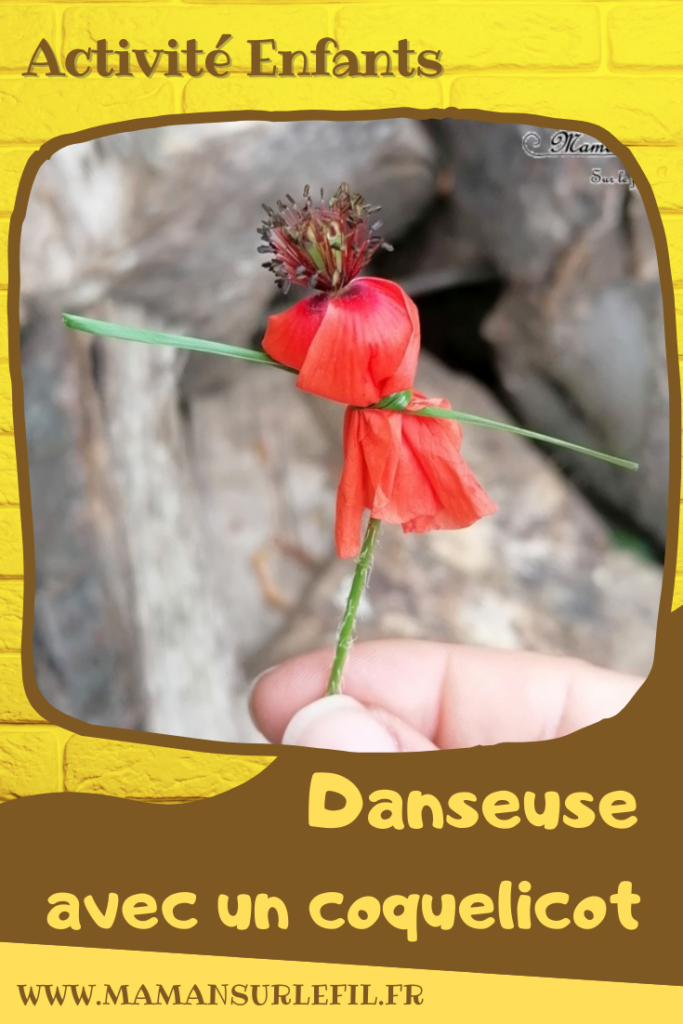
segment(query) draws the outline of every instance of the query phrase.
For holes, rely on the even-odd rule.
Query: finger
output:
[[[434,750],[436,746],[401,719],[380,708],[370,708],[347,695],[335,695],[321,698],[295,712],[281,737],[284,744],[360,752],[398,752]]]
[[[512,652],[420,641],[383,641],[358,644],[351,653],[344,679],[344,692],[369,707],[386,711],[441,748],[461,747],[502,742],[523,742],[561,736],[615,714],[627,704],[643,680],[615,673],[574,659],[517,651]],[[271,742],[280,742],[288,722],[299,709],[324,695],[332,654],[330,648],[289,660],[264,674],[257,682],[252,693],[252,714],[259,729]]]

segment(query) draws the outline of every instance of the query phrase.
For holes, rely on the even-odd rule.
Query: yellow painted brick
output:
[[[59,748],[56,738],[52,732],[41,727],[23,728],[14,728],[0,732],[0,799],[6,800],[36,794],[56,791],[59,787]]]
[[[25,694],[22,676],[21,654],[17,653],[6,654],[0,654],[0,723],[6,724],[13,723],[40,723],[45,721],[39,713],[32,706]]]
[[[432,0],[435,6],[453,8],[472,5],[472,0]],[[225,3],[225,0],[181,0],[181,2],[190,4]],[[415,0],[395,0],[395,6],[408,7],[415,7]],[[357,12],[361,5],[371,6],[367,0],[346,0],[346,4],[355,4]],[[597,3],[614,3],[614,0],[577,0],[581,5]],[[244,4],[253,3],[253,0],[231,0],[230,6],[232,7],[236,4]],[[545,0],[551,6],[558,4],[566,5],[568,0]],[[518,4],[520,0],[501,0],[507,7]],[[287,4],[292,0],[268,0],[269,4]],[[319,2],[319,0],[299,0],[299,4],[311,4]],[[500,0],[483,0],[483,3],[500,3]],[[439,16],[443,23],[444,12],[440,10]],[[80,2],[87,2],[87,0],[80,0]]]
[[[443,108],[443,96],[441,79],[389,79],[385,78],[369,79],[358,78],[330,79],[291,78],[280,79],[276,90],[264,79],[235,75],[223,81],[201,79],[188,83],[184,92],[183,104],[186,112],[258,109],[272,111],[285,111],[301,109],[330,110],[364,110],[377,108],[379,99],[382,108],[404,107],[409,106],[418,109]],[[311,80],[317,84],[312,89]]]
[[[7,288],[8,282],[8,247],[9,217],[0,217],[0,288]]]
[[[111,3],[111,0],[35,0],[35,2],[53,4],[58,11],[66,4],[79,4],[84,6],[92,4]],[[140,3],[148,3],[159,2],[159,0],[116,0],[122,6],[130,4],[134,5]]]
[[[216,46],[222,34],[231,34],[233,38],[223,49],[232,56],[231,72],[249,72],[251,64],[250,48],[246,40],[275,38],[279,50],[311,49],[319,38],[327,35],[328,13],[322,5],[303,8],[293,4],[272,8],[268,5],[249,5],[230,10],[229,14],[219,8],[159,7],[128,7],[122,10],[119,5],[67,8],[64,18],[64,53],[76,46],[83,48],[94,45],[98,38],[109,39],[109,49],[115,49],[120,38],[129,40],[130,48],[147,48],[152,60],[154,48],[164,48],[171,37],[177,41],[181,51],[187,39],[195,38],[204,55],[200,61]],[[263,54],[277,60],[270,47],[263,47]],[[118,57],[110,57],[111,66],[118,67]],[[165,65],[150,81],[157,80],[165,70]]]
[[[247,756],[208,754],[77,736],[72,736],[66,745],[65,760],[65,787],[68,791],[96,793],[139,800],[162,801],[194,800],[209,797],[233,788],[260,773],[275,758],[263,755]]]
[[[664,215],[662,219],[667,241],[674,284],[680,287],[683,283],[683,217],[674,215]]]
[[[21,177],[32,150],[28,149],[0,149],[0,214],[7,214],[11,212],[14,206],[17,192]]]
[[[1,390],[3,385],[3,380],[11,382],[7,363],[9,355],[8,350],[8,325],[6,313],[6,304],[3,296],[0,300],[1,307],[0,310],[0,406],[4,399],[4,392]]]
[[[674,293],[676,322],[677,344],[679,355],[679,360],[681,375],[681,379],[683,382],[683,289],[674,287]],[[683,488],[683,476],[681,483]],[[682,394],[682,402],[683,400],[683,392]]]
[[[14,428],[13,423],[12,395],[11,388],[11,380],[7,361],[0,363],[0,434],[5,433],[12,433]],[[5,302],[4,293],[0,292],[0,301]]]
[[[660,4],[650,2],[611,9],[607,17],[607,36],[610,60],[614,68],[648,69],[653,68],[683,68],[683,10],[679,2]]]
[[[0,435],[0,505],[16,505],[19,501],[19,496],[14,437],[10,435]]]
[[[84,81],[72,78],[0,79],[0,142],[13,143],[27,143],[43,141],[65,134],[134,118],[151,117],[175,112],[175,93],[169,79],[149,80],[139,77],[127,79],[103,79],[92,76]]]
[[[0,651],[16,651],[21,650],[23,603],[23,580],[8,580],[0,580]]]
[[[320,4],[321,0],[298,0],[295,4],[290,0],[268,0],[267,6],[290,7],[305,8],[304,17],[309,8]],[[197,5],[225,5],[225,0],[180,0],[180,2],[188,4],[193,7]],[[230,5],[231,10],[236,7],[250,6],[254,6],[254,0],[231,0]],[[367,3],[369,0],[359,0],[359,2]],[[414,0],[406,0],[406,2],[414,2]],[[444,2],[452,2],[452,0],[444,0]]]
[[[663,210],[683,210],[683,147],[661,146],[633,147],[632,151],[653,189],[659,207]]]
[[[309,9],[320,5],[321,0],[297,0],[296,4],[289,0],[268,0],[268,2],[263,4],[264,7],[298,8],[303,10],[302,19],[306,17]],[[197,5],[226,6],[225,0],[179,0],[183,4],[187,3],[192,8],[196,8]],[[231,17],[234,8],[238,8],[254,6],[254,0],[231,0],[229,5]],[[367,0],[360,0],[360,2],[367,3]],[[452,2],[452,0],[444,0],[444,2]]]
[[[600,60],[600,23],[597,8],[578,4],[561,5],[549,10],[543,5],[481,3],[456,7],[448,12],[448,36],[446,41],[438,28],[444,9],[432,4],[417,4],[413,7],[372,5],[359,17],[358,6],[342,7],[336,15],[334,36],[341,46],[360,54],[362,50],[393,50],[399,38],[407,38],[414,51],[443,49],[441,61],[446,70],[489,68],[596,68]],[[416,66],[417,56],[412,56],[412,67]]]
[[[0,508],[0,576],[23,576],[23,552],[20,513],[18,506],[11,508]]]
[[[581,76],[566,77],[490,76],[469,75],[458,78],[453,86],[451,103],[461,109],[475,109],[516,113],[524,123],[533,121],[535,115],[548,116],[569,120],[582,120],[602,127],[614,134],[619,141],[631,145],[672,144],[683,141],[683,91],[680,79],[663,77]]]
[[[12,3],[0,4],[0,71],[16,70],[25,71],[34,52],[41,39],[53,40],[55,31],[55,15],[53,9],[45,5],[28,5]]]

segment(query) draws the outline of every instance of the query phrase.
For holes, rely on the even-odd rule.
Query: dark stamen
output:
[[[380,209],[364,203],[361,195],[351,192],[347,183],[342,183],[330,200],[324,201],[324,190],[320,190],[320,203],[316,206],[310,198],[310,188],[307,184],[303,190],[304,201],[301,209],[290,194],[286,194],[288,206],[278,199],[276,212],[264,203],[268,218],[257,231],[264,243],[257,251],[274,253],[269,269],[274,272],[279,285],[285,293],[290,283],[310,286],[323,291],[337,291],[342,289],[359,274],[381,247],[392,249],[375,233],[382,225],[381,220],[368,226],[368,214]]]

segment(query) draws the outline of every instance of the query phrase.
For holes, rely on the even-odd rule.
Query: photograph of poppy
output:
[[[554,738],[619,712],[652,668],[666,529],[669,415],[661,288],[652,232],[641,196],[621,162],[605,145],[572,129],[447,118],[219,121],[116,133],[59,149],[37,172],[21,234],[21,357],[35,555],[34,670],[39,689],[52,706],[86,723],[225,742],[281,742],[352,750],[405,751]]]

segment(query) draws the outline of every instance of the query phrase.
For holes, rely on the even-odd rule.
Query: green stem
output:
[[[381,524],[380,519],[370,518],[367,527],[360,554],[358,558],[343,617],[341,622],[327,689],[327,696],[341,693],[344,666],[353,641],[354,626],[360,601],[368,580],[374,548]]]

